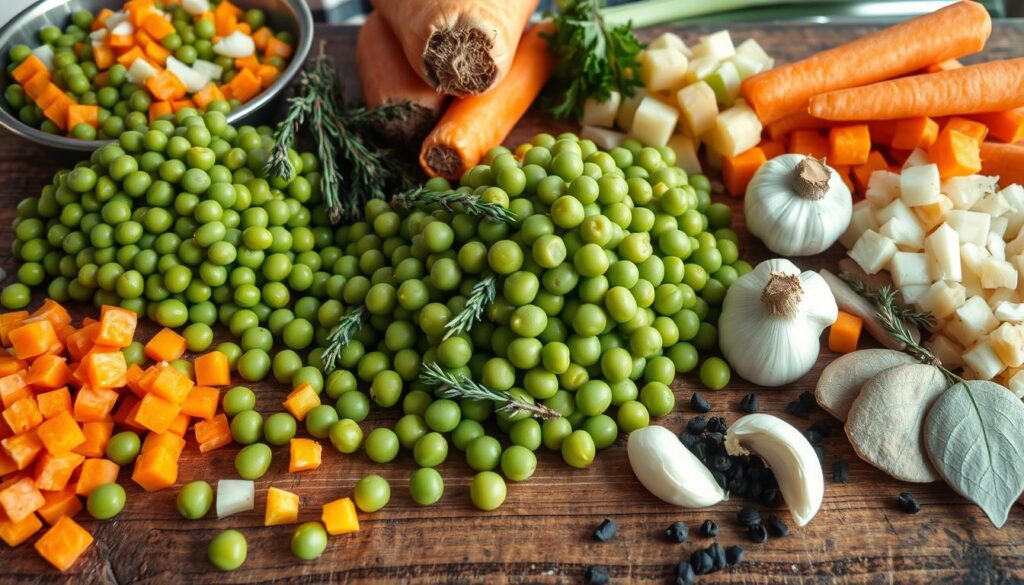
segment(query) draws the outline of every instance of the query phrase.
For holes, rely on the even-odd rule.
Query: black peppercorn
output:
[[[728,430],[728,425],[724,417],[713,417],[708,421],[707,428],[707,432],[712,433],[724,433]]]
[[[789,402],[785,409],[786,413],[796,417],[807,418],[810,416],[810,408],[797,401]]]
[[[725,437],[723,433],[719,432],[708,432],[705,436],[706,442],[719,446],[724,445],[724,441]]]
[[[692,450],[694,446],[701,442],[702,438],[699,434],[689,433],[691,432],[685,431],[678,436],[683,445],[688,449]]]
[[[705,443],[697,443],[691,450],[691,451],[697,459],[705,464],[708,457],[707,452],[707,447]]]
[[[841,483],[848,482],[850,473],[849,464],[844,461],[838,460],[833,462],[832,476],[834,482]]]
[[[696,575],[693,568],[690,563],[686,561],[683,561],[678,564],[676,572],[676,579],[675,581],[676,585],[691,585],[695,580]]]
[[[775,507],[780,503],[781,499],[780,493],[777,488],[770,488],[762,491],[757,499],[764,505],[768,507]]]
[[[752,542],[760,544],[768,540],[768,533],[766,527],[762,524],[757,524],[749,527],[748,530],[748,535]]]
[[[706,574],[712,571],[714,567],[714,562],[710,555],[705,550],[697,550],[692,553],[690,559],[690,564],[695,574],[700,575]]]
[[[715,571],[724,569],[727,565],[726,552],[724,548],[718,542],[714,543],[706,549],[707,554],[711,557],[713,564],[713,569]]]
[[[708,519],[701,524],[700,531],[702,537],[710,538],[717,537],[719,528],[717,523],[714,520]]]
[[[703,416],[697,416],[690,419],[687,424],[686,432],[699,435],[705,431],[707,427],[707,419]]]
[[[915,514],[919,512],[921,508],[920,504],[916,500],[913,495],[907,492],[901,492],[897,499],[897,507],[902,511],[909,514]]]
[[[767,529],[772,536],[781,537],[789,536],[790,531],[789,527],[777,516],[773,515],[768,517],[766,523]]]
[[[719,454],[712,458],[711,463],[713,469],[723,472],[729,471],[732,466],[732,462],[729,456],[723,454]]]
[[[797,400],[809,410],[813,409],[816,405],[816,399],[813,393],[809,391],[805,391],[800,394]]]
[[[593,534],[596,539],[601,542],[607,542],[616,536],[617,527],[614,521],[610,518],[605,518],[599,526],[595,528]]]
[[[729,566],[733,566],[739,564],[742,560],[745,554],[745,549],[737,545],[726,547],[725,554],[726,552],[726,561]]]
[[[586,568],[584,574],[584,582],[588,585],[605,585],[609,583],[611,576],[608,570],[602,566],[592,565]]]
[[[740,406],[741,410],[747,413],[756,413],[759,409],[759,402],[755,394],[749,392],[741,401]]]
[[[818,420],[813,423],[808,429],[810,431],[814,431],[823,437],[827,438],[831,436],[833,431],[831,425],[827,421],[823,420]]]
[[[814,430],[808,429],[810,430],[805,431],[804,435],[808,442],[814,445],[818,445],[822,442],[823,438],[821,434]]]
[[[760,513],[755,508],[748,506],[743,506],[737,513],[737,519],[741,525],[748,527],[760,524],[762,520]]]
[[[677,543],[685,543],[688,537],[688,526],[682,522],[673,522],[665,531],[665,535],[669,541]]]
[[[824,461],[825,457],[824,448],[819,444],[812,444],[812,447],[821,465],[824,465]]]
[[[711,405],[702,394],[695,392],[691,397],[690,405],[693,410],[700,413],[706,413],[711,411]]]

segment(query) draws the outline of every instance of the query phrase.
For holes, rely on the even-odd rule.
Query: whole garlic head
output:
[[[797,154],[784,154],[764,163],[755,174],[748,186],[744,201],[746,224],[750,232],[764,242],[769,249],[778,254],[788,256],[804,256],[818,254],[829,248],[848,228],[852,215],[852,199],[850,191],[838,173],[817,159]]]
[[[763,261],[751,272],[739,278],[729,289],[724,300],[719,321],[720,348],[733,369],[744,379],[762,386],[780,386],[798,379],[809,371],[817,359],[821,332],[836,321],[838,308],[830,289],[820,275],[811,271],[801,273],[798,267],[784,258]]]

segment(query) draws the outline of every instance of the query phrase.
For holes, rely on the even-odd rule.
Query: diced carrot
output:
[[[72,129],[79,124],[86,124],[96,129],[99,124],[98,117],[99,107],[94,105],[86,105],[72,104],[68,110],[68,120],[67,122],[68,128]]]
[[[159,372],[149,388],[150,393],[178,405],[185,401],[194,384],[191,380],[172,366],[168,365],[160,367]]]
[[[45,499],[31,478],[25,477],[3,488],[0,492],[0,506],[9,519],[15,522],[20,522],[44,505]]]
[[[314,388],[309,383],[302,383],[289,394],[282,405],[294,416],[300,421],[303,421],[307,413],[321,404],[319,396]]]
[[[0,444],[9,458],[14,462],[16,467],[19,471],[25,469],[32,464],[43,449],[43,445],[37,436],[35,432],[29,432],[18,435],[16,435],[0,440]]]
[[[90,317],[84,317],[81,322],[82,323],[82,327],[86,327],[90,325],[97,324],[98,320],[94,318]]]
[[[758,146],[764,154],[766,159],[770,160],[778,156],[786,153],[786,146],[784,142],[780,140],[781,141],[762,141]]]
[[[216,35],[220,37],[227,36],[233,32],[238,23],[238,17],[233,14],[225,12],[215,12],[214,17],[215,29]]]
[[[860,125],[834,127],[829,132],[829,149],[828,162],[833,165],[858,165],[866,162],[871,149],[871,140],[868,125],[862,124]]]
[[[33,395],[27,381],[28,372],[24,370],[7,376],[0,378],[0,397],[5,408],[9,407],[17,401],[25,397]]]
[[[137,413],[141,400],[133,394],[131,395],[125,395],[113,415],[113,422],[116,424],[130,427],[134,430],[144,430],[136,424],[134,418]]]
[[[166,432],[172,433],[182,437],[185,435],[191,422],[191,417],[183,413],[179,413],[174,419]]]
[[[130,67],[138,59],[145,59],[145,54],[141,48],[133,44],[130,50],[117,57],[117,62],[126,67]]]
[[[140,29],[149,17],[156,14],[156,13],[152,4],[142,4],[140,3],[128,8],[128,4],[136,4],[134,3],[126,3],[126,9],[129,15],[130,20],[136,29]]]
[[[174,453],[166,449],[153,449],[140,454],[136,460],[131,479],[148,492],[157,491],[172,486],[177,480],[179,468],[177,458]]]
[[[145,396],[140,403],[138,412],[135,417],[135,421],[143,427],[157,433],[165,432],[180,412],[181,408],[180,404],[169,401],[155,394],[151,393]]]
[[[121,466],[108,459],[102,458],[88,458],[81,464],[81,470],[76,488],[76,494],[83,496],[87,496],[97,487],[110,483],[115,483]]]
[[[84,508],[81,501],[75,492],[75,486],[69,485],[59,491],[55,491],[43,492],[45,502],[44,506],[37,511],[38,515],[42,517],[45,522],[51,525],[55,524],[63,516],[73,517]]]
[[[828,345],[830,350],[837,353],[848,353],[856,351],[863,323],[861,318],[840,310],[837,320],[831,325],[828,340]]]
[[[988,128],[991,137],[1006,143],[1015,143],[1024,140],[1024,109],[1013,110],[972,115],[971,118],[985,124]]]
[[[257,71],[257,75],[260,80],[261,86],[264,89],[270,86],[276,80],[280,73],[280,70],[271,65],[260,65]]]
[[[275,487],[271,487],[267,490],[264,526],[274,526],[294,523],[298,520],[299,504],[300,500],[298,495]]]
[[[186,399],[182,404],[182,414],[207,420],[212,419],[216,414],[217,407],[220,401],[220,393],[218,389],[210,387],[197,385],[192,388]]]
[[[144,348],[145,355],[151,359],[158,361],[172,361],[181,357],[185,352],[187,346],[185,338],[168,328],[164,328],[148,341]]]
[[[100,29],[104,27],[107,19],[115,13],[110,8],[103,8],[95,17],[91,26],[91,31],[95,31]]]
[[[215,350],[198,357],[194,361],[195,375],[197,384],[205,386],[225,386],[230,384],[231,379],[230,372],[230,368],[227,356],[223,353]]]
[[[234,98],[242,102],[246,102],[259,93],[261,89],[259,80],[252,71],[245,69],[241,69],[229,83]]]
[[[18,471],[16,463],[8,456],[4,450],[0,449],[0,479],[7,475],[16,471]]]
[[[23,84],[23,88],[26,94],[30,96],[39,106],[39,98],[48,90],[52,83],[48,72],[40,72]]]
[[[862,191],[866,191],[871,174],[878,170],[888,170],[889,166],[883,155],[878,151],[872,150],[869,155],[867,160],[863,165],[857,165],[852,168],[852,173],[856,181],[857,187]]]
[[[65,386],[51,391],[38,394],[36,398],[39,409],[45,420],[52,418],[61,412],[66,412],[71,413],[72,409],[72,402],[69,389]]]
[[[39,439],[50,454],[57,455],[71,451],[85,443],[87,438],[82,429],[67,409],[40,423],[36,432]]]
[[[182,109],[187,108],[195,108],[196,106],[195,102],[189,98],[178,100],[173,100],[171,103],[172,109],[175,113]]]
[[[135,44],[135,37],[131,34],[109,34],[106,38],[109,46],[115,49],[123,49],[134,48]],[[117,62],[121,62],[119,58]]]
[[[83,358],[82,362],[89,384],[95,388],[119,388],[124,386],[126,382],[127,365],[123,354],[120,350],[101,351],[97,348],[91,351]]]
[[[958,131],[975,139],[979,144],[984,141],[989,131],[988,127],[980,122],[957,116],[948,119],[944,125],[944,129],[949,129]]]
[[[322,450],[320,443],[311,439],[301,438],[295,438],[290,440],[290,453],[289,472],[294,472],[317,469],[321,464]]]
[[[84,325],[66,338],[67,351],[74,360],[81,360],[92,348],[99,333],[100,327],[99,322]]]
[[[141,385],[141,378],[145,375],[145,371],[135,363],[128,366],[125,376],[126,385],[132,393],[141,398],[148,391]]]
[[[27,516],[20,521],[16,522],[11,520],[5,516],[0,515],[0,539],[8,546],[13,548],[23,543],[42,528],[42,523],[37,515],[33,513]]]
[[[251,36],[254,42],[256,50],[261,53],[265,51],[270,38],[274,36],[272,32],[268,27],[264,26],[253,32]]]
[[[185,439],[179,435],[169,432],[162,433],[148,433],[142,445],[141,452],[144,453],[153,449],[161,449],[166,450],[172,453],[176,460],[184,450],[186,443]]]
[[[271,37],[268,41],[264,54],[269,57],[276,56],[286,60],[291,57],[293,50],[289,44],[274,37]]]
[[[172,115],[174,113],[170,101],[156,101],[151,104],[149,108],[149,121],[152,122],[164,117]]]
[[[251,26],[248,22],[242,21],[236,24],[233,32],[238,31],[236,32],[241,32],[246,35],[251,36],[252,32]]]
[[[27,361],[18,359],[0,352],[0,378],[8,376],[27,369],[29,365]]]
[[[34,547],[41,556],[62,572],[71,567],[93,542],[93,537],[83,528],[67,516],[63,516],[35,543]]]
[[[929,159],[938,166],[941,179],[957,176],[966,176],[975,174],[981,170],[980,149],[979,143],[971,137],[958,131],[946,128],[941,132],[935,142],[928,150]]]
[[[224,100],[225,98],[216,84],[212,82],[210,82],[201,90],[192,96],[192,98],[199,107],[205,110],[210,103],[215,100]]]
[[[11,71],[11,75],[19,84],[23,84],[40,72],[46,71],[48,75],[48,69],[41,59],[34,54],[31,54],[26,58],[16,67]]]
[[[98,69],[104,71],[108,69],[116,63],[116,58],[112,49],[106,45],[97,45],[93,47],[93,57]]]
[[[354,504],[351,499],[346,497],[328,503],[323,506],[321,519],[329,535],[340,535],[359,531],[359,525],[358,518]]]
[[[42,305],[33,313],[24,319],[24,323],[28,323],[43,320],[48,320],[52,324],[55,331],[71,324],[72,320],[70,313],[61,305],[57,302],[51,299],[46,299]]]
[[[52,345],[59,343],[53,326],[49,321],[43,320],[24,324],[10,332],[9,336],[14,349],[15,356],[19,359],[27,359],[41,355],[47,352]]]
[[[880,120],[876,121],[871,121],[867,122],[872,143],[878,145],[890,145],[895,135],[898,120]]]
[[[131,344],[137,325],[138,316],[135,312],[115,306],[104,306],[101,310],[101,317],[99,322],[100,328],[94,341],[98,344],[116,348],[123,348]]]
[[[68,484],[74,471],[83,463],[85,457],[79,454],[69,452],[58,455],[54,455],[50,453],[43,453],[36,462],[34,479],[37,489],[51,491],[63,490]]]
[[[748,184],[756,172],[767,159],[761,148],[755,146],[733,157],[724,156],[722,169],[723,179],[727,192],[734,197],[742,197],[745,193]]]
[[[221,91],[225,98],[229,100],[234,98],[231,86],[228,82],[219,86],[220,91]]]
[[[929,117],[919,117],[897,121],[895,132],[891,144],[892,148],[903,150],[913,150],[917,148],[927,149],[936,140],[939,130],[939,125]]]
[[[826,158],[829,153],[829,141],[817,131],[813,130],[796,130],[790,134],[789,153],[801,154],[818,158]]]
[[[254,55],[242,58],[236,58],[234,62],[236,69],[240,70],[243,69],[247,69],[255,73],[261,64],[258,58]]]
[[[9,332],[13,329],[19,327],[23,322],[25,318],[29,317],[28,311],[21,310],[21,311],[8,312],[0,314],[0,341],[5,346],[9,346]]]
[[[93,458],[99,458],[104,457],[106,451],[106,447],[113,433],[114,424],[111,422],[87,422],[82,424],[82,432],[87,440],[81,444],[72,451],[85,456]]]
[[[20,399],[4,410],[2,415],[8,426],[15,434],[20,434],[36,427],[44,421],[34,397],[29,396]]]
[[[236,5],[228,0],[223,0],[218,3],[214,10],[214,15],[221,13],[228,13],[240,18],[244,15],[244,11]]]
[[[147,16],[143,24],[143,28],[154,40],[161,41],[167,36],[176,33],[173,25],[160,14],[155,12]]]
[[[139,396],[141,397],[150,392],[154,381],[159,376],[163,369],[169,365],[165,362],[161,362],[161,363],[151,366],[144,371],[138,381],[139,386],[144,390]]]
[[[147,57],[160,65],[164,65],[168,57],[169,57],[173,54],[157,42],[150,42],[145,45],[144,51]]]
[[[194,427],[195,436],[198,443],[200,452],[205,453],[222,447],[231,443],[233,439],[226,414],[222,413],[215,416],[211,420],[198,422]]]
[[[66,358],[48,354],[39,357],[34,360],[28,372],[27,382],[39,389],[55,389],[66,385],[70,379],[71,372],[66,363]]]
[[[92,422],[110,422],[114,405],[118,397],[117,392],[104,388],[94,388],[87,386],[82,386],[76,396],[73,409],[73,415],[76,421],[83,423]]]

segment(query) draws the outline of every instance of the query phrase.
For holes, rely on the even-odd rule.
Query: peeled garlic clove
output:
[[[714,479],[710,471],[683,445],[672,431],[660,426],[649,426],[629,433],[627,451],[630,464],[636,476],[648,491],[664,501],[681,507],[696,508],[711,506],[727,499],[727,495]]]
[[[810,443],[798,430],[778,417],[761,413],[744,416],[729,427],[725,441],[726,449],[730,455],[747,455],[752,453],[762,457],[775,476],[782,495],[793,516],[797,526],[805,526],[812,519],[819,509],[823,499],[824,483],[821,465]]]

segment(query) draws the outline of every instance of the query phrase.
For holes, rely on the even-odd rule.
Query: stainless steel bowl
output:
[[[245,9],[260,8],[266,12],[268,24],[276,31],[289,30],[297,40],[294,53],[291,60],[272,85],[238,109],[229,113],[227,117],[228,122],[237,125],[255,123],[261,110],[266,110],[284,94],[289,83],[300,70],[312,46],[313,28],[312,14],[305,0],[238,0],[239,6]],[[87,9],[95,14],[104,8],[116,10],[123,6],[123,0],[40,0],[15,17],[0,30],[0,92],[4,91],[11,80],[5,72],[10,62],[9,48],[21,43],[33,47],[40,45],[38,33],[44,26],[51,25],[62,28],[67,26],[74,10]],[[91,151],[107,144],[110,140],[82,140],[47,133],[23,123],[0,95],[0,126],[18,135],[40,144],[64,150]]]

